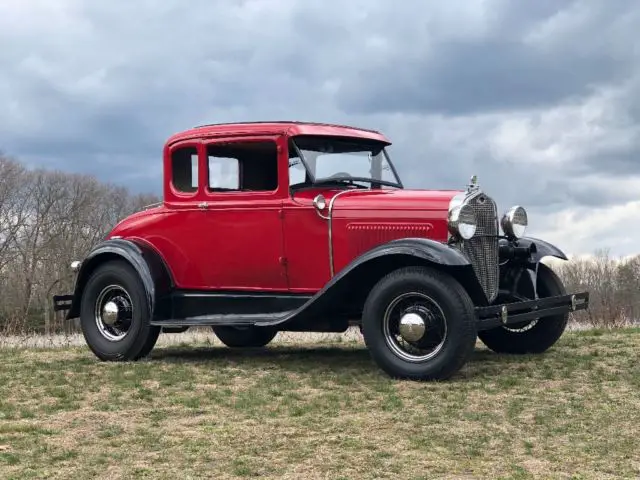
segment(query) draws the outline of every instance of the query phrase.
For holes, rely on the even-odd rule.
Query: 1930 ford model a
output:
[[[569,312],[588,307],[588,292],[567,294],[557,275],[539,260],[548,255],[567,260],[559,249],[545,241],[523,237],[528,221],[523,207],[511,207],[499,221],[495,202],[473,180],[467,191],[405,190],[387,153],[388,139],[378,132],[344,126],[295,122],[259,122],[201,126],[172,136],[164,146],[164,198],[162,204],[134,214],[120,222],[81,262],[73,262],[77,275],[74,293],[53,297],[56,310],[68,310],[67,319],[78,317],[88,346],[101,360],[135,360],[149,355],[161,331],[182,331],[190,326],[211,326],[222,342],[232,347],[255,347],[267,345],[279,331],[343,332],[352,324],[358,324],[375,362],[391,376],[418,379],[445,379],[460,369],[468,360],[478,337],[495,352],[540,353],[552,346],[564,332]]]

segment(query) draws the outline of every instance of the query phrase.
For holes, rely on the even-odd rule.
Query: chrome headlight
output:
[[[501,226],[505,235],[512,238],[520,238],[524,236],[528,223],[528,217],[525,209],[520,206],[515,206],[506,211],[501,220]]]
[[[464,240],[468,240],[474,236],[476,231],[477,225],[475,214],[472,207],[468,204],[462,204],[454,207],[449,211],[448,222],[448,227],[451,234]]]

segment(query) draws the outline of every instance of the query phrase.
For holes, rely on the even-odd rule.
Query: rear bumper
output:
[[[67,311],[71,308],[71,304],[73,299],[73,295],[53,295],[53,307],[54,311]]]
[[[589,292],[582,292],[580,293],[549,297],[533,300],[483,307],[476,307],[477,327],[478,330],[484,330],[501,326],[506,326],[528,321],[538,318],[543,317],[562,314],[587,309],[589,304]]]

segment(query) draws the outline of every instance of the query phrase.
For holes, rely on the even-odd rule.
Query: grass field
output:
[[[441,383],[420,383],[391,380],[379,371],[360,342],[273,345],[264,351],[234,351],[218,345],[158,346],[149,360],[134,364],[100,364],[85,348],[0,350],[0,478],[177,478],[379,478],[417,479],[422,478],[638,478],[640,474],[640,328],[613,332],[591,331],[566,333],[557,347],[544,356],[514,357],[495,355],[479,345],[474,358],[454,380]]]

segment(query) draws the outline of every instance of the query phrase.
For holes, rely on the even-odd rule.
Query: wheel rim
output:
[[[438,304],[430,297],[424,294],[416,292],[410,292],[399,296],[390,303],[385,312],[383,320],[384,337],[387,344],[394,354],[406,361],[413,362],[423,362],[436,356],[442,349],[447,337],[447,323],[444,313]]]
[[[517,333],[522,333],[532,329],[538,323],[539,319],[540,318],[534,318],[534,319],[528,322],[521,327],[511,327],[503,325],[502,328],[510,332]]]
[[[95,319],[98,330],[104,338],[110,341],[120,341],[126,336],[130,329],[131,325],[133,312],[131,299],[127,291],[119,285],[109,285],[102,290],[98,296],[95,305]]]
[[[522,333],[532,329],[539,321],[541,317],[536,317],[531,320],[516,323],[511,326],[503,325],[502,326],[503,329],[513,333]],[[513,294],[511,297],[514,302],[531,300],[531,298],[516,294]]]
[[[524,294],[519,288],[521,285],[521,278],[518,279],[516,283],[516,289],[505,298],[505,302],[508,303],[533,300],[535,298],[543,298],[547,295],[540,291],[540,286],[537,285],[538,278],[528,269],[528,277],[524,276],[531,281],[530,290],[531,295],[527,295],[525,291]],[[536,316],[535,318],[521,322],[516,323],[509,326],[502,324],[502,328],[507,331],[514,333],[524,333],[534,328],[542,318]]]

